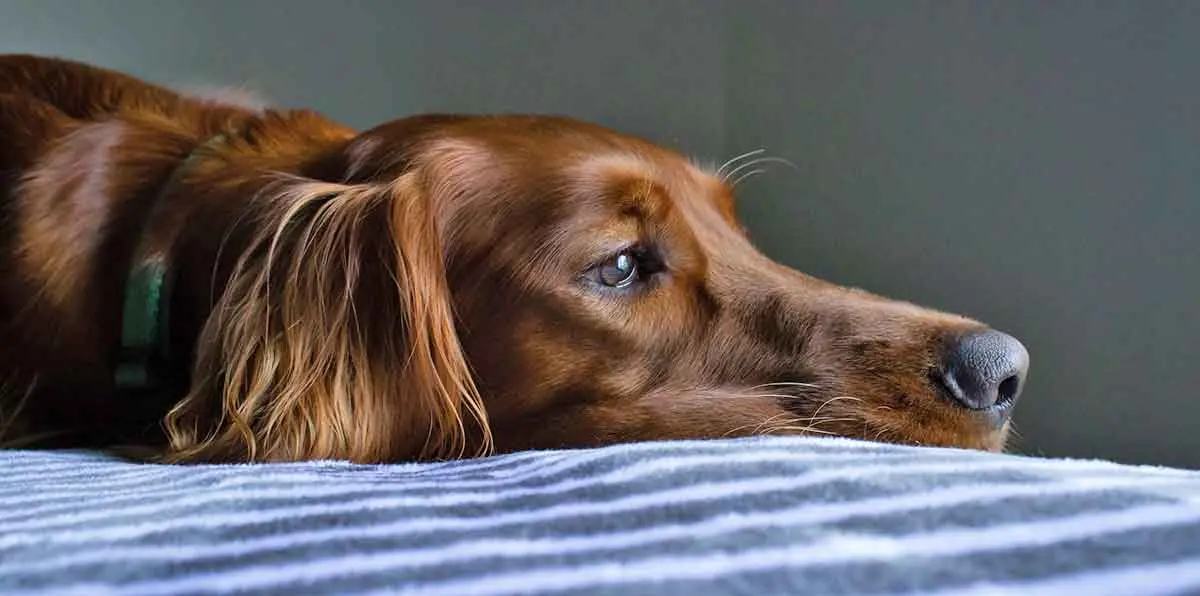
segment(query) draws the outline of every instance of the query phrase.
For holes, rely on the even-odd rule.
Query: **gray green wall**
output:
[[[799,166],[775,168],[742,184],[743,214],[760,245],[779,260],[828,279],[982,318],[1023,338],[1033,354],[1033,370],[1018,416],[1023,451],[1200,467],[1200,401],[1193,386],[1200,352],[1200,283],[1194,262],[1200,255],[1200,77],[1200,2],[965,2],[637,0],[451,1],[0,0],[0,51],[39,52],[89,60],[170,84],[247,84],[277,103],[315,107],[358,127],[421,111],[527,111],[563,113],[598,121],[713,160],[761,147]]]

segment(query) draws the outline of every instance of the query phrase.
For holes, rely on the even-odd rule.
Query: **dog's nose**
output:
[[[994,330],[986,330],[963,335],[950,342],[944,355],[942,368],[938,371],[939,379],[951,398],[966,408],[974,410],[985,410],[994,406],[1005,407],[1011,406],[1017,399],[1023,387],[1029,364],[1029,355],[1024,345],[1013,336]]]

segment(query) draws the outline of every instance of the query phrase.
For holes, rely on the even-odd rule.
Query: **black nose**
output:
[[[984,410],[994,406],[1007,407],[1015,403],[1023,387],[1029,364],[1029,355],[1022,343],[1012,336],[992,329],[970,333],[957,338],[949,344],[943,358],[943,365],[937,375],[946,392],[959,404],[973,410]]]

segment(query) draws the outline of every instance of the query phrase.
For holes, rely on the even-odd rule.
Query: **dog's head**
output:
[[[301,184],[286,201],[289,210],[247,252],[206,332],[198,369],[213,378],[174,414],[176,449],[205,459],[251,449],[268,458],[325,457],[377,460],[446,456],[483,450],[596,445],[623,441],[781,433],[830,434],[898,442],[1000,450],[1006,442],[1012,409],[1027,375],[1028,355],[1019,341],[974,321],[824,282],[776,263],[756,250],[738,221],[730,183],[666,149],[589,124],[553,117],[436,117],[405,119],[363,133],[319,167],[327,181]],[[206,392],[225,396],[207,407],[209,423],[196,423],[196,401]]]

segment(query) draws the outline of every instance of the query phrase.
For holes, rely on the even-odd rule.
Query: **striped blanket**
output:
[[[464,462],[417,465],[355,465],[344,463],[175,467],[131,464],[97,453],[0,451],[0,594],[197,594],[216,593],[490,595],[521,594],[1070,594],[1074,595],[1200,593],[1200,472],[1086,461],[1037,459],[950,450],[901,447],[838,439],[779,437],[697,442],[647,443],[588,450],[530,452]]]

